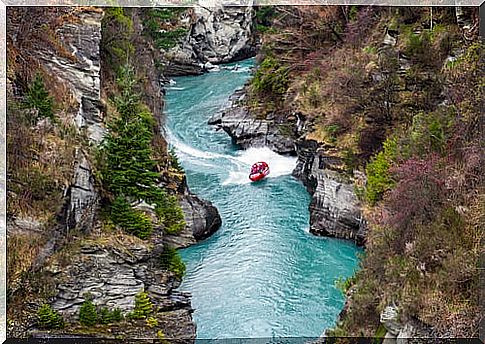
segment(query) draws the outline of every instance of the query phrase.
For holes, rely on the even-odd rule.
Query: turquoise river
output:
[[[349,277],[357,267],[359,250],[351,242],[314,236],[308,233],[310,196],[300,181],[291,176],[297,158],[280,156],[265,148],[238,149],[227,134],[208,125],[208,119],[227,104],[228,97],[248,80],[254,60],[247,60],[236,64],[222,66],[221,70],[200,76],[174,78],[176,83],[166,89],[167,136],[186,172],[190,190],[213,203],[221,214],[223,225],[212,237],[198,244],[180,251],[187,268],[187,274],[179,289],[193,294],[194,319],[197,325],[197,339],[276,337],[319,337],[326,328],[333,326],[344,303],[343,295],[335,286],[336,279]],[[271,173],[268,178],[258,183],[249,183],[248,174],[251,163],[262,160],[269,162]]]

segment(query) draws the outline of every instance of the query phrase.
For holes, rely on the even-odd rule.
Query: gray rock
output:
[[[106,131],[103,125],[103,120],[100,109],[100,61],[101,21],[104,13],[98,11],[80,11],[75,14],[79,18],[79,23],[71,23],[67,22],[59,29],[57,33],[72,55],[71,59],[57,54],[51,50],[42,50],[38,52],[39,56],[43,61],[45,67],[66,84],[79,105],[79,111],[74,121],[79,129],[86,129],[89,138],[92,142],[99,143],[102,139]]]
[[[216,207],[213,206],[211,202],[202,199],[192,194],[185,194],[181,200],[181,206],[184,211],[187,225],[191,230],[193,235],[196,240],[204,240],[218,230],[222,223],[222,221]]]
[[[169,61],[168,65],[164,70],[164,75],[196,75],[215,70],[214,64],[226,63],[244,59],[255,55],[255,40],[252,28],[253,20],[253,12],[251,4],[231,7],[215,4],[211,6],[194,5],[194,14],[190,22],[188,34],[179,45],[169,51],[166,55]]]
[[[244,91],[239,90],[231,97],[229,106],[219,113],[215,114],[208,123],[214,125],[223,130],[233,139],[234,143],[245,149],[252,147],[268,147],[274,151],[281,154],[295,154],[295,146],[291,137],[282,134],[275,123],[269,120],[255,118],[244,105],[239,105],[239,100],[243,97]]]
[[[112,244],[104,245],[93,243],[86,243],[76,256],[76,260],[69,265],[63,268],[61,273],[56,276],[57,284],[57,291],[52,306],[68,318],[74,319],[78,316],[79,308],[86,298],[87,293],[92,295],[94,303],[99,306],[106,306],[111,308],[118,307],[125,313],[133,310],[135,296],[139,291],[146,290],[157,307],[164,309],[175,309],[190,307],[190,294],[174,292],[175,283],[170,272],[153,268],[152,264],[156,264],[157,258],[149,248],[141,244],[129,244],[117,243],[118,247]]]
[[[296,142],[298,158],[297,166],[292,175],[302,180],[312,196],[310,207],[310,230],[313,234],[354,240],[359,246],[364,243],[366,232],[366,224],[361,214],[359,201],[355,194],[354,185],[350,182],[345,180],[333,166],[339,163],[338,159],[326,156],[323,150],[319,150],[319,145],[314,141],[302,141]]]
[[[66,231],[68,232],[76,228],[86,232],[94,226],[96,209],[98,206],[99,197],[94,184],[94,179],[90,164],[85,155],[79,148],[76,152],[76,161],[74,169],[74,173],[71,185],[66,190],[66,206],[65,217]]]
[[[361,221],[361,217],[358,198],[356,198],[353,185],[348,183],[340,182],[338,174],[333,171],[325,169],[319,169],[315,165],[312,171],[316,179],[317,185],[310,204],[310,232],[317,235],[329,236],[347,239],[358,240],[357,235],[359,232]]]
[[[390,335],[397,337],[404,326],[399,322],[399,315],[397,307],[389,305],[382,311],[380,317],[380,321],[384,326]]]
[[[222,223],[221,218],[216,207],[213,206],[211,202],[202,199],[191,193],[185,185],[184,188],[184,193],[180,199],[180,204],[184,213],[184,217],[186,222],[186,227],[180,232],[175,235],[166,235],[163,240],[165,243],[177,248],[183,248],[194,244],[198,241],[206,239],[219,229]]]

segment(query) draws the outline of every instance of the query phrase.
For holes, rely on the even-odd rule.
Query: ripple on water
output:
[[[225,133],[215,131],[207,125],[208,119],[222,107],[235,89],[241,87],[249,76],[250,61],[241,64],[247,70],[235,73],[228,69],[196,77],[176,78],[176,88],[167,88],[168,140],[174,146],[186,173],[189,186],[192,191],[213,202],[218,208],[223,220],[222,228],[207,240],[180,252],[187,266],[187,275],[179,289],[191,292],[198,338],[226,338],[288,336],[318,337],[326,327],[332,326],[343,305],[343,297],[333,284],[337,278],[350,276],[357,264],[356,248],[348,242],[316,237],[308,233],[310,197],[301,183],[290,176],[297,160],[293,157],[282,157],[265,148],[237,151]],[[255,161],[268,161],[271,170],[270,177],[259,183],[249,183],[248,169]]]

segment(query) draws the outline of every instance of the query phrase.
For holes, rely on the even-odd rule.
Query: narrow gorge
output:
[[[159,341],[209,339],[305,337],[344,343],[346,337],[368,337],[385,344],[414,343],[413,336],[441,341],[445,338],[477,337],[480,320],[478,258],[483,249],[483,170],[480,157],[480,109],[483,104],[484,53],[478,34],[477,8],[333,6],[196,6],[181,8],[11,7],[7,14],[7,153],[8,171],[7,234],[8,240],[7,333],[10,338],[92,338]],[[270,164],[270,176],[254,184],[248,178],[249,168],[259,160]]]

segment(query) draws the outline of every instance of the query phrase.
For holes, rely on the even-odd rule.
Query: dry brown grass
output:
[[[8,235],[7,246],[7,265],[8,287],[11,291],[17,290],[21,285],[26,273],[30,270],[35,259],[41,248],[46,241],[46,239],[41,233],[25,232],[20,232]]]
[[[71,183],[76,137],[69,135],[62,135],[63,128],[58,128],[48,123],[31,128],[24,116],[27,112],[19,109],[9,111],[7,121],[10,128],[16,129],[7,131],[7,165],[9,182],[7,207],[9,215],[22,216],[32,216],[46,221],[57,213],[62,205],[64,188]]]

